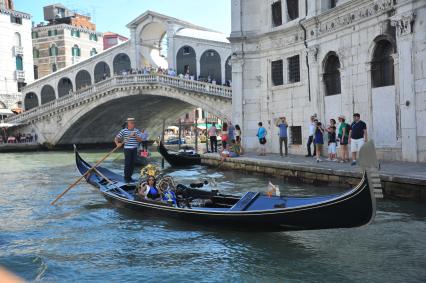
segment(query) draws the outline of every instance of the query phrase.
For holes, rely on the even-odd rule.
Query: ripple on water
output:
[[[163,218],[147,217],[140,213],[114,208],[92,187],[84,183],[71,190],[55,207],[48,204],[70,183],[78,177],[71,151],[50,153],[0,154],[0,164],[9,164],[0,168],[0,264],[13,271],[29,281],[56,282],[139,282],[371,282],[425,282],[426,274],[424,267],[426,260],[426,211],[424,205],[393,201],[379,201],[376,220],[372,225],[358,229],[277,233],[256,233],[252,234],[217,230]],[[296,195],[312,195],[334,193],[342,190],[337,188],[305,186],[286,183],[279,179],[197,166],[188,169],[173,170],[166,167],[166,172],[175,177],[177,181],[187,183],[214,178],[220,189],[227,193],[242,194],[247,191],[265,187],[268,181],[280,185],[282,193]],[[123,164],[111,161],[121,155],[116,155],[104,165],[121,174]],[[100,152],[83,153],[90,160],[95,160],[102,156]]]

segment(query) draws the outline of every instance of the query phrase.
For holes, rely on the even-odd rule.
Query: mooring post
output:
[[[195,150],[197,154],[198,152],[198,124],[196,119],[195,124]]]
[[[161,141],[163,144],[164,145],[165,129],[165,119],[163,119],[162,132]],[[165,165],[164,157],[162,157],[161,165],[162,169],[164,169]]]
[[[206,110],[205,113],[205,122],[206,130],[205,135],[206,133],[206,151],[207,149],[206,153],[208,153],[209,150],[208,149],[209,136],[208,133],[208,121],[207,114],[208,114]],[[213,149],[211,149],[212,151],[213,153]]]
[[[182,139],[181,131],[182,125],[181,118],[179,118],[179,134],[178,147],[180,151],[181,147],[181,137]]]

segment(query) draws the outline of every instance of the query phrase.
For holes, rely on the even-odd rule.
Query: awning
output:
[[[17,124],[5,123],[0,123],[0,128],[10,128],[18,126]]]
[[[204,123],[201,123],[197,124],[197,127],[200,129],[205,130],[206,128],[206,124]],[[215,124],[216,128],[220,130],[221,128],[222,130],[222,125],[218,124]],[[209,128],[213,125],[211,124],[207,124],[207,128]]]

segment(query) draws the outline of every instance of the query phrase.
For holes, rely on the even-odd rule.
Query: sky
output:
[[[231,5],[230,0],[217,0],[213,1],[199,0],[99,0],[15,0],[15,10],[31,14],[33,16],[32,21],[38,23],[43,21],[43,7],[52,4],[61,3],[71,10],[78,10],[91,14],[93,22],[97,25],[97,30],[101,32],[112,31],[126,36],[130,36],[126,25],[147,10],[155,11],[170,16],[177,18],[227,34],[230,34],[231,28]]]

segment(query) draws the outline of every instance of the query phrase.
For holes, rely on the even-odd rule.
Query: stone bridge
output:
[[[182,115],[195,107],[200,107],[213,114],[223,119],[231,119],[232,90],[228,87],[162,75],[137,75],[114,76],[80,90],[73,92],[27,111],[20,115],[9,118],[6,122],[22,124],[18,131],[27,133],[32,132],[38,133],[38,142],[52,145],[79,144],[87,144],[111,142],[116,133],[120,130],[127,116],[131,116],[137,118],[137,126],[147,129],[152,139],[160,134],[162,126],[164,120],[172,122]]]

